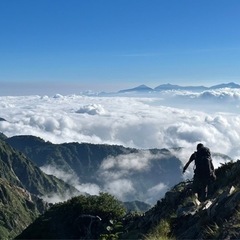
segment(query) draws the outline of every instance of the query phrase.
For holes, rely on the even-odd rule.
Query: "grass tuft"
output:
[[[152,230],[147,236],[146,234],[145,240],[173,240],[174,238],[170,236],[171,231],[171,227],[169,221],[165,220],[161,220],[159,224],[155,227]]]

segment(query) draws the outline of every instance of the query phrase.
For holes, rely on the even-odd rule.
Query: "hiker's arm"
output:
[[[212,160],[211,153],[209,149],[207,147],[208,151],[208,157],[210,160],[210,167],[213,172],[214,170],[214,166]]]
[[[189,160],[185,165],[183,169],[183,174],[185,172],[191,162],[195,160],[196,153],[194,152],[191,156]]]
[[[214,170],[214,166],[211,159],[210,163],[211,169],[213,172],[215,169]]]

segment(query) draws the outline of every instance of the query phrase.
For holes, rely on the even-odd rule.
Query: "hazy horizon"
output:
[[[23,96],[36,95],[45,96],[43,95],[53,96],[57,94],[66,95],[70,95],[74,94],[78,95],[85,94],[89,94],[110,93],[117,93],[122,90],[125,90],[135,88],[144,85],[153,89],[161,85],[167,84],[176,85],[184,87],[194,86],[192,87],[199,86],[210,87],[221,84],[235,83],[233,82],[217,82],[214,84],[206,84],[206,85],[198,83],[191,83],[186,85],[179,83],[174,84],[170,82],[162,82],[155,85],[148,85],[147,83],[143,83],[135,85],[131,84],[125,84],[123,87],[119,84],[114,84],[110,87],[104,88],[105,86],[98,87],[90,89],[82,87],[81,85],[75,84],[66,84],[68,83],[60,84],[48,84],[44,85],[36,83],[5,83],[1,85],[0,96]]]

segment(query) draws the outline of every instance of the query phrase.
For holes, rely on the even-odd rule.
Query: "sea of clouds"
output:
[[[183,147],[184,149],[179,156],[184,165],[188,159],[190,155],[196,148],[197,143],[201,142],[210,148],[212,152],[216,152],[228,155],[235,160],[240,158],[240,117],[239,113],[240,99],[240,89],[222,89],[202,92],[170,91],[140,95],[136,94],[115,94],[102,96],[69,95],[65,96],[58,94],[54,96],[0,96],[0,117],[7,121],[0,121],[0,131],[9,137],[16,135],[35,135],[53,143],[74,142],[80,142],[114,144],[141,149],[160,148],[169,148]],[[131,190],[132,186],[124,182],[119,182],[120,177],[116,185],[125,186]],[[56,170],[42,169],[48,173],[62,174]],[[92,191],[96,191],[97,186],[91,185],[84,185]],[[216,168],[221,164],[220,159],[214,159]],[[160,189],[164,187],[160,182],[156,188]],[[140,161],[136,166],[146,163]],[[114,190],[114,185],[107,188]],[[105,169],[109,163],[105,162]]]

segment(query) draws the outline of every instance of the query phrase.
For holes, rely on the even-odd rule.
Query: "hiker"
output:
[[[183,173],[185,172],[191,162],[195,161],[195,165],[193,181],[193,192],[197,194],[197,197],[200,202],[204,202],[207,199],[208,195],[208,188],[211,181],[216,179],[214,168],[212,161],[211,154],[210,150],[201,143],[200,142],[197,146],[197,151],[194,152],[189,159],[189,160],[186,164],[183,169]]]

